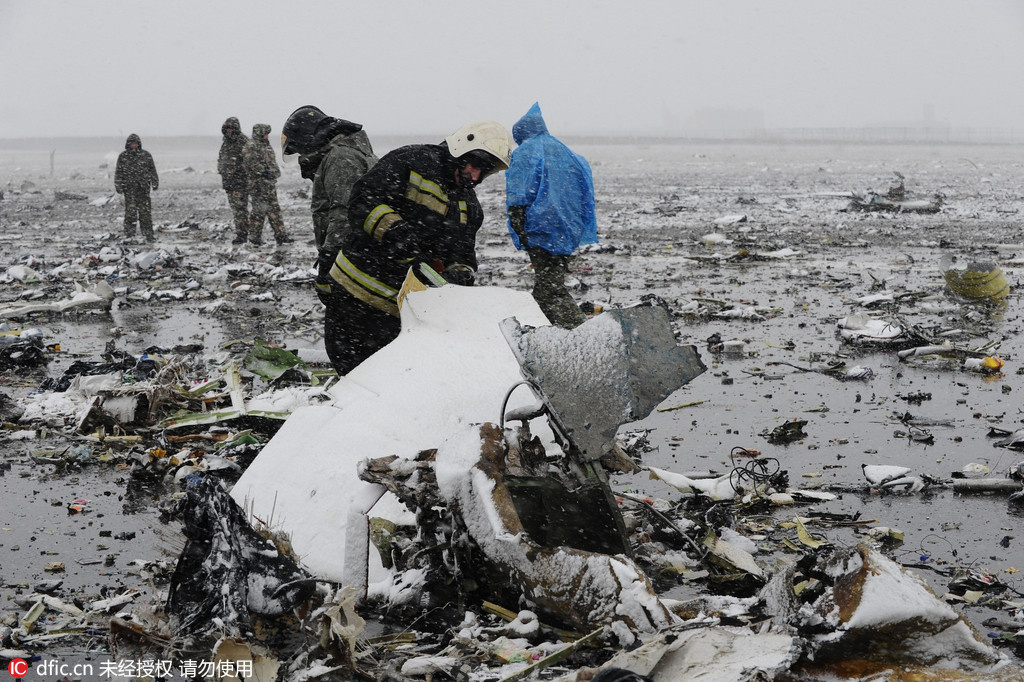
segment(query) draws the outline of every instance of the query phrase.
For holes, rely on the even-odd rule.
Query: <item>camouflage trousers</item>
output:
[[[154,237],[152,218],[151,198],[148,192],[129,193],[125,191],[124,198],[125,205],[124,226],[124,233],[126,237],[134,237],[137,223],[142,236],[151,241]]]
[[[248,236],[250,218],[249,211],[249,194],[247,189],[238,189],[226,190],[229,205],[232,211],[234,224],[237,236],[244,239]]]
[[[540,248],[530,248],[528,252],[533,266],[535,279],[532,294],[539,307],[552,324],[567,329],[575,328],[586,320],[586,316],[575,302],[565,286],[565,276],[568,268],[569,256],[554,255]]]
[[[260,240],[262,233],[264,222],[268,221],[275,237],[282,237],[286,236],[280,205],[278,201],[276,187],[272,186],[268,189],[254,189],[251,195],[251,207],[249,225],[249,240]]]

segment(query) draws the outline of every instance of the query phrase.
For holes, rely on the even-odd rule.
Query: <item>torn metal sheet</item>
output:
[[[161,428],[168,430],[215,424],[243,418],[276,420],[284,422],[290,415],[290,411],[256,409],[251,407],[247,403],[243,394],[237,363],[232,359],[225,367],[224,380],[231,403],[230,409],[207,412],[177,415],[163,420],[160,424]]]
[[[993,447],[1002,447],[1015,450],[1024,450],[1024,429],[1018,429],[1012,432],[1001,429],[992,428],[987,436],[999,438],[999,440],[993,442]]]
[[[283,422],[291,416],[290,412],[241,409],[230,409],[204,413],[191,414],[178,417],[169,418],[161,422],[159,426],[164,429],[169,430],[224,423],[233,420],[245,418],[258,419],[265,419]]]
[[[63,312],[74,309],[93,309],[110,310],[115,296],[113,288],[104,280],[100,280],[92,288],[88,289],[75,282],[76,293],[72,297],[53,303],[34,303],[12,304],[0,309],[0,318],[22,317],[32,313],[47,312]]]
[[[604,312],[571,331],[555,327],[525,328],[514,317],[503,321],[501,329],[521,366],[524,376],[538,387],[551,414],[587,460],[596,460],[611,448],[616,432],[622,424],[645,417],[670,394],[706,370],[694,346],[677,346],[665,309],[655,306],[638,306]]]
[[[927,214],[940,212],[943,206],[943,201],[938,197],[932,200],[894,200],[875,194],[866,199],[859,197],[854,198],[848,206],[848,210],[857,211],[873,212],[878,211],[916,213],[923,213]]]
[[[204,477],[199,484],[188,491],[182,503],[183,531],[187,539],[171,578],[166,605],[166,612],[176,619],[176,633],[182,637],[199,635],[218,630],[225,635],[244,638],[252,632],[249,612],[271,616],[282,615],[306,601],[315,587],[309,575],[270,541],[253,529],[241,508],[236,505],[219,481]]]
[[[255,645],[241,638],[227,637],[217,642],[212,652],[214,668],[218,671],[217,679],[223,682],[237,682],[253,679],[259,682],[276,679],[281,664],[267,648],[261,645]]]
[[[893,465],[876,465],[862,464],[862,472],[870,484],[877,486],[882,486],[894,481],[901,479],[911,473],[912,469],[903,466]]]
[[[332,400],[296,409],[231,490],[234,498],[290,536],[297,553],[314,575],[342,581],[364,591],[368,581],[382,580],[384,572],[371,552],[372,566],[367,565],[368,523],[365,513],[373,506],[372,516],[409,515],[392,495],[378,502],[383,488],[359,480],[357,466],[363,459],[393,455],[410,458],[470,424],[499,420],[503,395],[521,378],[520,369],[497,325],[512,314],[530,324],[542,325],[547,321],[529,293],[494,287],[445,286],[409,293],[402,308],[402,331],[398,338],[338,381],[328,392]],[[529,395],[513,395],[508,408],[517,408]]]
[[[358,639],[364,635],[366,621],[356,613],[355,603],[357,596],[356,590],[349,585],[336,589],[326,600],[323,607],[315,615],[320,615],[322,619],[320,643],[326,648],[330,644],[334,646],[339,658],[350,670],[355,668],[357,653],[356,645]]]
[[[705,544],[710,552],[709,557],[713,557],[714,561],[730,570],[738,570],[762,580],[766,578],[764,571],[756,562],[750,553],[717,537],[711,535],[705,539]]]
[[[871,317],[863,313],[856,313],[839,319],[837,323],[838,333],[842,340],[853,345],[871,345],[884,346],[902,343],[906,338],[905,329],[898,323],[891,320],[885,320]]]
[[[850,211],[877,212],[898,212],[931,214],[940,212],[944,203],[944,197],[941,193],[937,193],[930,199],[908,199],[904,177],[899,171],[894,171],[898,181],[891,185],[884,194],[871,191],[866,198],[853,194],[846,210]]]
[[[755,634],[745,629],[718,626],[713,619],[702,622],[690,622],[659,634],[636,649],[619,653],[602,666],[601,670],[621,669],[648,676],[655,682],[697,679],[715,680],[719,682],[745,682],[753,680],[770,680],[787,671],[799,656],[798,638],[785,634],[767,633]],[[566,676],[557,679],[562,682],[577,678]]]
[[[578,632],[607,624],[622,643],[631,644],[637,632],[656,632],[679,621],[658,597],[645,573],[624,549],[615,553],[586,548],[601,545],[585,532],[600,526],[600,497],[589,507],[575,508],[575,501],[564,502],[580,516],[567,534],[560,519],[530,519],[515,496],[508,471],[517,458],[505,431],[495,424],[484,424],[448,438],[436,451],[421,452],[414,463],[393,456],[364,462],[359,470],[363,480],[384,486],[416,514],[416,537],[430,539],[434,550],[426,551],[417,543],[385,548],[394,558],[395,573],[388,591],[389,607],[419,609],[422,603],[459,603],[465,601],[494,601],[512,603],[525,600],[530,609],[564,627]],[[548,475],[553,478],[568,476],[553,469]]]
[[[999,664],[1001,657],[973,629],[957,611],[937,597],[924,581],[868,545],[860,545],[854,548],[838,550],[822,562],[822,570],[834,581],[833,586],[814,602],[813,610],[836,629],[812,640],[816,648],[813,660],[824,661],[855,657],[888,663],[944,667],[943,662],[956,661],[961,669],[974,670]]]
[[[562,543],[586,551],[632,556],[621,514],[611,494],[604,469],[594,462],[613,450],[615,436],[621,424],[648,416],[668,395],[703,372],[705,368],[693,346],[677,346],[665,309],[655,306],[642,306],[608,311],[569,331],[555,327],[524,329],[514,317],[502,321],[501,329],[537,398],[542,401],[548,418],[567,455],[563,470],[575,476],[576,483],[560,484],[545,471],[533,477],[508,476],[508,488],[519,513],[536,532],[543,527],[561,528],[564,533],[535,538],[541,545],[552,548]]]
[[[978,347],[972,348],[961,347],[947,341],[940,344],[931,344],[904,349],[897,353],[899,359],[904,360],[916,357],[937,356],[947,357],[962,360],[972,359],[976,360],[989,361],[981,364],[1000,364],[989,354],[999,346],[999,342],[990,342]]]
[[[446,442],[437,452],[438,489],[458,510],[471,536],[500,574],[510,576],[521,593],[541,610],[577,630],[586,630],[601,625],[622,624],[631,631],[654,632],[673,624],[677,619],[656,595],[645,573],[630,558],[581,550],[567,546],[545,547],[532,538],[522,523],[504,477],[507,444],[501,431],[493,423],[476,429],[470,429]],[[632,636],[622,628],[615,633],[628,644]]]
[[[1013,471],[1008,472],[1008,477],[1002,478],[988,475],[988,471],[980,472],[977,478],[967,478],[968,471],[957,472],[951,480],[942,480],[926,474],[912,475],[912,468],[895,465],[874,465],[862,464],[862,471],[869,484],[880,491],[887,492],[914,493],[931,488],[940,487],[950,489],[961,494],[1015,494],[1022,491],[1021,481],[1013,477]]]
[[[644,468],[649,472],[651,478],[661,480],[684,493],[701,493],[716,501],[735,499],[744,492],[737,484],[729,473],[717,477],[696,479],[685,475],[665,470],[660,468],[648,466]]]
[[[89,401],[78,422],[76,431],[80,433],[88,433],[100,428],[118,429],[127,426],[145,426],[150,409],[150,401],[143,391],[119,395],[106,393],[94,396]]]

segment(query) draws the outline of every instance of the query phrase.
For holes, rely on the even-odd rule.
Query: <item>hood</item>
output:
[[[261,140],[267,135],[271,132],[271,125],[267,124],[258,123],[253,126],[252,136],[254,140]]]
[[[375,155],[372,145],[366,132],[361,129],[351,133],[343,133],[335,136],[331,141],[331,145],[343,145],[352,147],[369,156]]]
[[[130,146],[132,142],[138,143],[138,149],[142,149],[141,138],[136,134],[132,133],[127,137],[125,145],[125,150],[130,150]]]
[[[312,144],[314,148],[320,148],[340,136],[350,136],[362,131],[362,125],[343,119],[333,118],[329,118],[318,125],[312,139]]]
[[[237,134],[241,135],[241,129],[239,119],[235,117],[228,117],[221,128],[222,135],[226,135],[231,131]]]
[[[543,134],[548,134],[548,130],[542,116],[539,104],[535,102],[526,114],[517,121],[513,127],[512,132],[514,140],[517,144],[521,144],[525,141],[533,137]]]
[[[335,148],[343,146],[352,148],[369,157],[374,157],[372,146],[366,133],[360,129],[350,132],[351,129],[347,127],[340,132],[333,136],[328,143],[307,154],[300,154],[298,160],[301,176],[306,179],[313,180],[320,164],[329,152]],[[362,126],[338,119],[338,120],[351,126]]]

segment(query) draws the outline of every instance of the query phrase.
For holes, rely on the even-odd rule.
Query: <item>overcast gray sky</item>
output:
[[[276,133],[289,113],[302,104],[316,104],[332,115],[361,122],[371,134],[422,134],[432,141],[475,119],[496,119],[509,127],[538,100],[553,134],[682,134],[710,110],[728,120],[727,110],[754,112],[766,127],[826,127],[913,123],[929,117],[953,127],[1024,129],[1024,5],[1021,0],[713,0],[502,0],[361,0],[0,0],[0,137],[217,134],[226,116],[238,116],[247,130],[256,122],[270,123]]]

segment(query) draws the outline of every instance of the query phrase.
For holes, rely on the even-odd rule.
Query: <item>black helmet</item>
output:
[[[328,143],[331,139],[340,134],[350,135],[363,129],[361,124],[329,116],[315,106],[307,105],[296,109],[287,119],[282,129],[282,153],[286,155],[291,154],[307,155],[316,151]]]
[[[317,129],[324,120],[329,118],[320,108],[310,105],[306,105],[295,110],[287,119],[282,128],[282,154],[308,154],[318,149],[320,145],[315,143]]]

